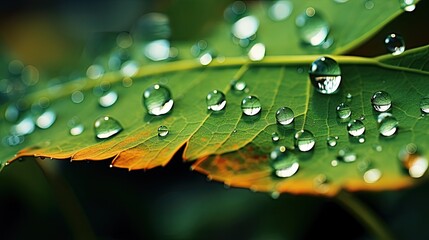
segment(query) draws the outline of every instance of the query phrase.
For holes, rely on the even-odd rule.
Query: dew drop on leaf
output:
[[[337,158],[339,160],[348,163],[356,161],[357,157],[356,153],[352,150],[349,148],[344,148],[340,150],[339,150]]]
[[[336,108],[337,116],[341,119],[345,119],[350,118],[350,117],[352,113],[351,109],[348,104],[344,103],[340,103]]]
[[[366,183],[374,183],[378,181],[381,178],[382,174],[380,170],[376,168],[372,168],[367,170],[366,170],[363,175],[363,178]]]
[[[241,39],[247,39],[251,37],[256,34],[257,31],[259,26],[259,20],[254,16],[245,16],[234,23],[232,27],[232,33],[236,38]]]
[[[209,92],[206,98],[206,101],[208,110],[216,111],[220,111],[224,109],[226,105],[226,98],[223,92],[222,92],[218,90],[214,90],[210,92]]]
[[[261,104],[259,99],[255,96],[248,96],[244,98],[243,98],[241,103],[241,107],[242,111],[245,115],[252,116],[256,115],[257,114],[261,111]]]
[[[420,104],[420,109],[423,114],[429,114],[429,97],[425,97],[421,99]]]
[[[373,1],[371,0],[366,0],[364,4],[364,7],[368,10],[369,10],[373,9],[375,5]]]
[[[79,104],[79,103],[83,102],[84,98],[84,94],[80,91],[74,91],[71,96],[71,99],[73,103]]]
[[[265,56],[265,45],[262,43],[255,43],[250,49],[248,53],[248,56],[251,61],[261,61]]]
[[[310,131],[306,130],[299,130],[301,131],[297,131],[294,136],[295,140],[295,145],[300,151],[305,152],[309,151],[313,149],[315,145],[315,140],[314,136]]]
[[[24,142],[24,136],[20,135],[15,135],[11,134],[13,135],[5,136],[2,140],[3,145],[10,146],[16,146]]]
[[[385,45],[388,51],[393,55],[398,55],[404,52],[405,50],[405,43],[403,37],[395,33],[390,33],[385,39]]]
[[[417,151],[417,147],[415,144],[411,143],[409,144],[408,144],[399,151],[398,157],[401,162],[404,169],[407,170],[409,175],[414,178],[419,178],[423,176],[426,172],[428,168],[428,160]]]
[[[123,130],[122,126],[117,120],[113,118],[108,116],[104,116],[97,119],[94,124],[94,128],[96,136],[99,139],[107,139],[117,134]]]
[[[170,90],[166,87],[158,84],[154,84],[156,85],[151,86],[144,91],[143,96],[143,104],[150,115],[155,115],[157,116],[166,114],[172,109],[174,101],[173,101]]]
[[[330,147],[335,147],[337,144],[338,138],[339,140],[338,136],[330,136],[328,137],[327,138],[327,145]]]
[[[294,113],[291,108],[285,107],[280,107],[276,112],[276,119],[277,123],[283,126],[290,125],[294,120]]]
[[[278,142],[280,139],[279,134],[277,132],[273,132],[271,135],[271,138],[273,142]]]
[[[365,127],[362,121],[357,119],[350,121],[347,125],[347,129],[349,134],[354,137],[358,137],[365,133]]]
[[[295,19],[295,23],[297,27],[298,35],[303,43],[308,44],[312,46],[318,46],[323,44],[327,37],[330,31],[330,27],[327,21],[313,8],[309,7]]]
[[[52,110],[48,110],[44,112],[36,119],[36,124],[39,128],[43,129],[47,129],[52,126],[56,119],[56,113]]]
[[[374,109],[375,110],[378,112],[384,112],[388,111],[391,107],[392,103],[390,94],[384,91],[376,91],[371,98],[371,102]]]
[[[215,56],[215,54],[211,51],[207,51],[203,53],[202,53],[200,57],[199,56],[199,61],[201,65],[206,66],[210,64],[213,60],[213,59]]]
[[[377,117],[377,121],[379,125],[379,133],[383,136],[388,137],[393,135],[397,132],[398,122],[398,121],[392,114],[388,113],[382,113]]]
[[[6,109],[4,115],[6,120],[13,123],[17,121],[19,117],[19,111],[15,104],[10,104]]]
[[[160,126],[158,129],[158,136],[161,137],[165,137],[169,134],[169,130],[168,127],[164,126]]]
[[[246,82],[243,80],[232,80],[231,83],[231,89],[236,92],[244,92],[247,86]]]
[[[269,156],[270,160],[270,164],[273,170],[274,174],[278,177],[284,178],[293,176],[298,170],[300,165],[299,164],[299,160],[297,156],[292,152],[288,150],[287,150],[285,146],[277,146],[279,147],[275,147],[273,151],[271,152]]]
[[[286,19],[291,15],[293,8],[293,4],[291,1],[287,0],[278,0],[273,3],[268,10],[268,15],[271,20],[276,21],[281,21]]]
[[[333,59],[329,57],[320,57],[313,62],[310,67],[309,74],[312,84],[318,92],[325,94],[332,94],[338,91],[341,81],[341,71],[339,66],[337,62]]]
[[[116,102],[118,98],[118,94],[114,91],[110,91],[106,93],[99,98],[99,105],[103,107],[109,107],[116,103]]]
[[[104,68],[100,65],[96,64],[92,64],[94,65],[89,66],[86,72],[87,77],[94,80],[99,79],[104,75]]]
[[[138,62],[137,62],[133,60],[130,60],[123,63],[121,69],[121,74],[126,77],[133,77],[138,72],[139,66]]]
[[[411,12],[415,10],[416,6],[415,7],[416,1],[414,0],[398,0],[400,1],[400,5],[403,10],[409,12]]]
[[[157,39],[146,44],[144,48],[144,55],[149,59],[153,61],[162,61],[168,59],[170,55],[170,42],[166,39]]]
[[[68,126],[70,135],[75,136],[77,136],[83,133],[84,129],[84,125],[83,125],[78,117],[74,117],[68,121],[67,126]]]
[[[18,123],[17,124],[12,126],[10,132],[14,135],[26,135],[30,134],[34,131],[35,127],[35,123],[32,118],[33,117],[27,116]]]

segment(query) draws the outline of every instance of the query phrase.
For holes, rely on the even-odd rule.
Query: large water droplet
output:
[[[268,12],[268,16],[274,21],[281,21],[287,19],[291,14],[293,9],[293,5],[291,1],[287,0],[278,0],[269,8]]]
[[[52,126],[56,119],[56,113],[52,110],[47,110],[38,117],[36,121],[36,125],[40,128],[42,129],[46,129]]]
[[[330,136],[328,137],[327,138],[327,145],[331,147],[335,147],[337,144],[338,138],[339,140],[338,136]]]
[[[409,175],[414,178],[419,178],[423,176],[426,172],[428,168],[429,164],[428,165],[428,160],[417,151],[417,147],[416,145],[411,143],[407,145],[407,146],[400,150],[398,156],[403,165],[403,167],[407,170],[408,170]]]
[[[35,127],[35,123],[32,118],[33,117],[28,116],[23,119],[18,123],[17,124],[12,126],[11,129],[11,133],[14,135],[26,135],[30,134],[34,131]]]
[[[352,113],[351,108],[345,103],[340,103],[336,108],[337,116],[341,119],[346,119],[350,118],[350,117]]]
[[[320,57],[312,63],[310,67],[309,74],[311,81],[316,90],[324,94],[331,94],[337,92],[341,82],[341,71],[339,66],[337,62],[333,59],[329,57]]]
[[[248,53],[248,56],[251,61],[261,61],[265,56],[265,45],[262,43],[255,43],[251,48]]]
[[[313,8],[309,7],[306,11],[298,16],[295,21],[297,28],[299,37],[303,43],[308,44],[312,46],[318,46],[323,44],[327,37],[330,31],[330,27],[327,21]]]
[[[374,183],[378,181],[381,178],[382,174],[380,170],[376,168],[372,168],[365,171],[365,172],[363,176],[365,182],[368,183]]]
[[[118,94],[114,91],[109,91],[111,92],[108,92],[99,98],[99,105],[103,107],[109,107],[116,103],[116,102],[118,98]]]
[[[377,121],[379,125],[379,131],[382,136],[384,136],[388,137],[393,135],[396,133],[398,125],[398,121],[392,114],[388,113],[382,113],[377,117]]]
[[[385,45],[388,51],[394,55],[398,55],[404,52],[405,50],[405,43],[402,37],[402,36],[399,35],[394,33],[390,33],[385,39]]]
[[[255,96],[248,96],[242,99],[241,106],[242,111],[245,115],[252,116],[253,116],[257,114],[261,111],[261,104],[259,99]]]
[[[362,121],[357,119],[349,122],[347,126],[348,133],[352,136],[357,137],[361,136],[365,131],[365,127]]]
[[[75,136],[82,134],[84,130],[84,125],[83,125],[78,117],[73,117],[73,118],[69,120],[67,124],[69,128],[69,131],[70,135]]]
[[[297,131],[294,136],[295,140],[295,145],[300,151],[305,152],[312,150],[315,145],[315,140],[313,135],[310,131],[306,130],[299,130],[301,131]]]
[[[111,137],[117,134],[123,130],[122,126],[117,120],[113,118],[108,116],[104,116],[97,119],[94,124],[94,128],[96,136],[99,139],[106,139]]]
[[[158,84],[156,84],[146,89],[143,94],[143,104],[147,110],[150,115],[163,115],[167,113],[172,109],[174,101],[173,100],[169,89],[168,88]]]
[[[161,137],[165,137],[169,134],[169,130],[168,127],[164,126],[160,126],[158,129],[158,136]]]
[[[298,171],[299,167],[299,161],[296,155],[292,152],[286,149],[286,147],[282,146],[278,146],[271,152],[269,156],[270,158],[270,164],[276,176],[281,178],[290,177],[294,175]]]
[[[247,39],[251,37],[256,34],[257,31],[259,26],[259,22],[258,19],[254,16],[247,16],[240,19],[233,24],[232,29],[232,33],[236,38],[241,39]]]
[[[339,160],[348,163],[356,161],[357,157],[356,153],[349,148],[345,148],[340,150],[339,150],[337,158]]]
[[[285,126],[291,124],[294,120],[294,113],[290,108],[286,107],[280,107],[276,112],[276,121],[281,125]]]
[[[277,132],[273,132],[271,135],[271,138],[273,142],[278,142],[280,139],[279,134]]]
[[[209,110],[216,111],[220,111],[225,108],[226,104],[226,98],[223,92],[222,92],[218,90],[214,90],[210,92],[209,92],[206,98],[207,107]]]
[[[391,97],[387,92],[383,91],[376,91],[371,98],[371,102],[374,109],[375,110],[379,112],[383,112],[388,111],[391,107],[392,104]]]
[[[144,50],[144,55],[149,59],[153,61],[160,61],[168,59],[170,55],[170,42],[166,39],[159,39],[150,42],[145,45]]]
[[[415,7],[416,1],[414,0],[399,0],[401,8],[405,11],[410,12],[414,11],[416,6]]]
[[[429,97],[426,97],[422,98],[420,102],[420,106],[421,112],[425,114],[429,114]]]

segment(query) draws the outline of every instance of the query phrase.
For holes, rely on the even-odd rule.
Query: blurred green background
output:
[[[147,171],[129,171],[109,168],[109,162],[77,162],[42,160],[40,168],[32,158],[11,164],[0,173],[1,239],[88,239],[95,236],[96,239],[314,239],[319,238],[342,239],[373,239],[359,223],[333,200],[321,197],[283,194],[277,199],[272,199],[268,193],[255,193],[245,189],[227,188],[221,183],[208,181],[205,176],[189,170],[190,164],[182,162],[180,151],[168,166]],[[106,51],[105,45],[119,32],[129,31],[143,14],[151,12],[161,12],[169,15],[173,41],[194,41],[209,35],[217,24],[223,21],[223,11],[233,0],[211,0],[207,1],[185,0],[143,1],[133,0],[120,1],[20,0],[2,3],[0,9],[1,68],[7,68],[7,62],[14,58],[35,66],[47,77],[68,74],[74,70],[88,65],[96,56]],[[429,239],[429,230],[426,225],[429,220],[429,183],[423,183],[413,188],[397,191],[373,192],[361,192],[353,194],[381,217],[398,239]],[[392,31],[402,34],[409,48],[428,44],[429,34],[425,25],[428,21],[429,1],[421,1],[414,12],[402,14],[366,43],[351,51],[350,55],[375,56],[386,52],[383,43],[384,37]],[[42,168],[49,173],[47,178],[43,173]]]

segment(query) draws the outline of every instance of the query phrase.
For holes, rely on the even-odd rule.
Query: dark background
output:
[[[372,239],[365,229],[346,211],[333,200],[321,197],[283,194],[277,199],[273,199],[266,193],[255,193],[245,189],[227,188],[220,183],[207,181],[205,176],[189,170],[190,164],[182,162],[180,152],[165,168],[158,168],[147,171],[131,171],[109,168],[109,162],[76,162],[44,160],[39,165],[30,159],[12,164],[0,174],[0,220],[1,226],[0,239],[88,239],[94,236],[98,239],[314,239],[319,238],[342,239]],[[148,12],[163,12],[169,15],[172,29],[172,40],[195,40],[210,33],[217,22],[222,20],[223,9],[232,1],[223,0],[219,1],[174,0],[166,1],[84,1],[60,0],[22,1],[1,2],[0,9],[0,36],[2,56],[6,59],[20,59],[27,64],[32,64],[51,75],[58,75],[75,69],[94,36],[129,30],[140,16]],[[379,215],[398,239],[429,239],[429,205],[429,183],[424,183],[415,187],[399,191],[369,192],[353,193]],[[351,55],[372,56],[386,53],[383,42],[385,36],[391,32],[401,33],[406,41],[407,48],[428,44],[427,18],[428,1],[422,1],[413,13],[404,13],[392,22],[365,44],[350,52]],[[50,172],[46,178],[42,171]]]

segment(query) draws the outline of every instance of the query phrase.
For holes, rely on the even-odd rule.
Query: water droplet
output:
[[[419,178],[423,176],[427,170],[429,165],[428,160],[417,151],[417,146],[413,143],[409,144],[405,147],[401,149],[398,155],[398,156],[402,163],[404,168],[408,171],[409,175],[414,178]]]
[[[331,166],[334,167],[338,166],[338,160],[335,159],[331,161]]]
[[[397,120],[392,114],[388,113],[382,113],[377,117],[377,121],[379,125],[379,133],[383,136],[384,136],[388,137],[393,135],[396,133],[398,125],[398,121]]]
[[[21,78],[21,79],[26,86],[32,86],[38,83],[39,79],[39,72],[37,68],[31,65],[27,65],[22,69]]]
[[[257,114],[261,111],[261,104],[259,99],[255,96],[248,96],[242,99],[241,106],[242,111],[245,115],[252,116],[253,116]]]
[[[95,79],[93,80],[100,79],[104,74],[104,68],[100,65],[96,64],[92,64],[94,65],[89,66],[87,70],[86,74],[89,79]]]
[[[378,181],[381,178],[382,174],[380,170],[376,168],[372,168],[365,171],[365,172],[363,176],[365,182],[368,183],[374,183]]]
[[[131,77],[137,74],[138,70],[139,70],[139,66],[138,62],[137,62],[133,60],[129,60],[124,63],[123,64],[121,68],[121,74],[126,77]]]
[[[14,134],[7,136],[2,139],[3,144],[7,146],[16,146],[24,142],[24,136],[20,135],[12,135]]]
[[[388,111],[391,107],[392,104],[391,97],[387,92],[383,91],[376,91],[371,98],[371,102],[374,109],[375,110],[379,112],[383,112]]]
[[[271,135],[271,138],[273,142],[278,142],[280,138],[278,133],[277,132],[273,132]]]
[[[371,0],[366,0],[364,4],[364,7],[369,10],[373,9],[375,5],[373,1]]]
[[[262,43],[255,43],[251,48],[248,53],[248,56],[251,61],[261,61],[265,56],[265,45]]]
[[[420,108],[422,113],[425,114],[429,114],[429,97],[425,97],[421,99],[420,104]]]
[[[115,119],[108,116],[104,116],[97,119],[94,124],[94,128],[96,136],[99,139],[106,139],[111,137],[117,134],[123,130],[123,128],[121,124]]]
[[[270,153],[269,158],[270,156],[270,164],[276,176],[279,177],[284,178],[293,176],[298,171],[300,164],[299,166],[299,161],[296,155],[292,152],[288,150],[287,150],[285,146],[279,146],[274,148],[274,150]]]
[[[246,89],[247,85],[245,81],[243,80],[235,80],[231,81],[231,89],[234,91],[238,92],[242,92]]]
[[[326,94],[331,94],[337,92],[338,89],[341,82],[341,71],[339,66],[337,62],[333,59],[329,57],[320,57],[311,64],[309,74],[312,83],[316,90],[321,93]]]
[[[365,121],[365,115],[362,114],[359,118],[359,120],[363,121],[364,119]]]
[[[350,102],[352,100],[353,96],[351,93],[347,93],[346,97],[346,101]]]
[[[254,16],[245,16],[234,23],[232,27],[232,33],[236,38],[241,39],[247,39],[251,37],[256,34],[257,31],[259,26],[259,20]]]
[[[365,136],[359,136],[358,141],[360,143],[364,143],[366,140]]]
[[[274,191],[271,193],[271,197],[274,199],[278,199],[280,196],[280,192],[276,191]]]
[[[19,116],[19,111],[15,104],[11,104],[6,108],[4,116],[6,120],[10,122],[16,122],[18,120]]]
[[[341,119],[345,119],[350,118],[350,117],[352,113],[351,108],[345,103],[340,103],[336,108],[337,116]]]
[[[42,129],[46,129],[52,126],[56,119],[56,113],[52,110],[47,110],[38,117],[36,121],[36,125],[40,128]]]
[[[35,124],[32,118],[33,117],[27,116],[29,117],[26,117],[18,123],[17,124],[12,126],[11,129],[11,133],[14,135],[26,135],[30,134],[34,131],[35,127]]]
[[[400,0],[400,4],[401,8],[405,11],[410,12],[414,11],[416,6],[415,7],[416,1],[414,0]]]
[[[216,111],[220,111],[225,108],[226,104],[226,98],[223,92],[222,92],[218,90],[214,90],[210,92],[209,92],[206,98],[207,107],[209,110]]]
[[[276,112],[276,121],[281,125],[285,126],[291,124],[294,120],[294,113],[290,108],[286,107],[280,107]]]
[[[165,137],[169,134],[169,130],[168,127],[164,126],[160,126],[158,129],[158,136],[161,137]]]
[[[373,149],[378,152],[381,152],[383,149],[381,145],[377,144],[375,144],[374,146],[373,144]]]
[[[340,3],[345,3],[349,1],[350,0],[334,0],[335,2]]]
[[[274,21],[281,21],[287,19],[291,14],[293,9],[293,5],[291,1],[287,0],[279,0],[272,4],[268,11],[268,16]]]
[[[74,91],[71,96],[71,99],[73,103],[79,104],[79,103],[83,102],[84,98],[84,94],[80,91]]]
[[[143,94],[143,103],[149,114],[159,116],[157,115],[162,115],[166,114],[172,109],[174,101],[173,100],[169,89],[168,88],[158,84],[156,84],[146,89]]]
[[[345,148],[340,150],[339,150],[337,158],[339,160],[348,163],[356,161],[357,157],[356,153],[349,148]]]
[[[103,107],[109,107],[116,103],[116,102],[118,98],[118,94],[114,91],[109,91],[111,92],[108,92],[99,98],[99,105]]]
[[[313,149],[315,145],[315,141],[314,136],[310,131],[306,130],[299,130],[301,131],[297,131],[294,136],[295,140],[295,145],[300,151],[305,152],[309,151]]]
[[[330,27],[327,21],[313,8],[309,7],[306,11],[298,16],[295,21],[297,28],[299,37],[303,43],[308,44],[312,46],[318,46],[323,44],[327,37],[330,30]]]
[[[144,50],[144,55],[149,59],[153,61],[162,61],[168,59],[170,55],[170,42],[166,39],[159,39],[150,42],[145,45]]]
[[[402,36],[399,35],[394,33],[390,33],[385,39],[385,45],[388,51],[394,55],[398,55],[404,52],[405,50],[405,43],[402,37]]]
[[[124,77],[122,80],[122,85],[127,88],[132,86],[133,85],[133,81],[132,78],[128,77]]]
[[[68,126],[70,135],[75,136],[82,134],[84,130],[84,126],[81,122],[79,118],[75,116],[76,117],[74,117],[68,121],[67,126]]]
[[[348,123],[347,126],[348,133],[352,136],[357,137],[361,136],[365,131],[365,127],[362,121],[355,119],[357,120],[353,120]]]
[[[199,58],[199,61],[201,65],[206,66],[210,64],[213,60],[213,59],[215,56],[215,54],[211,51],[207,51],[203,53],[202,54]]]
[[[330,136],[328,137],[327,138],[327,145],[331,147],[335,147],[337,144],[338,138],[339,140],[338,136]]]

